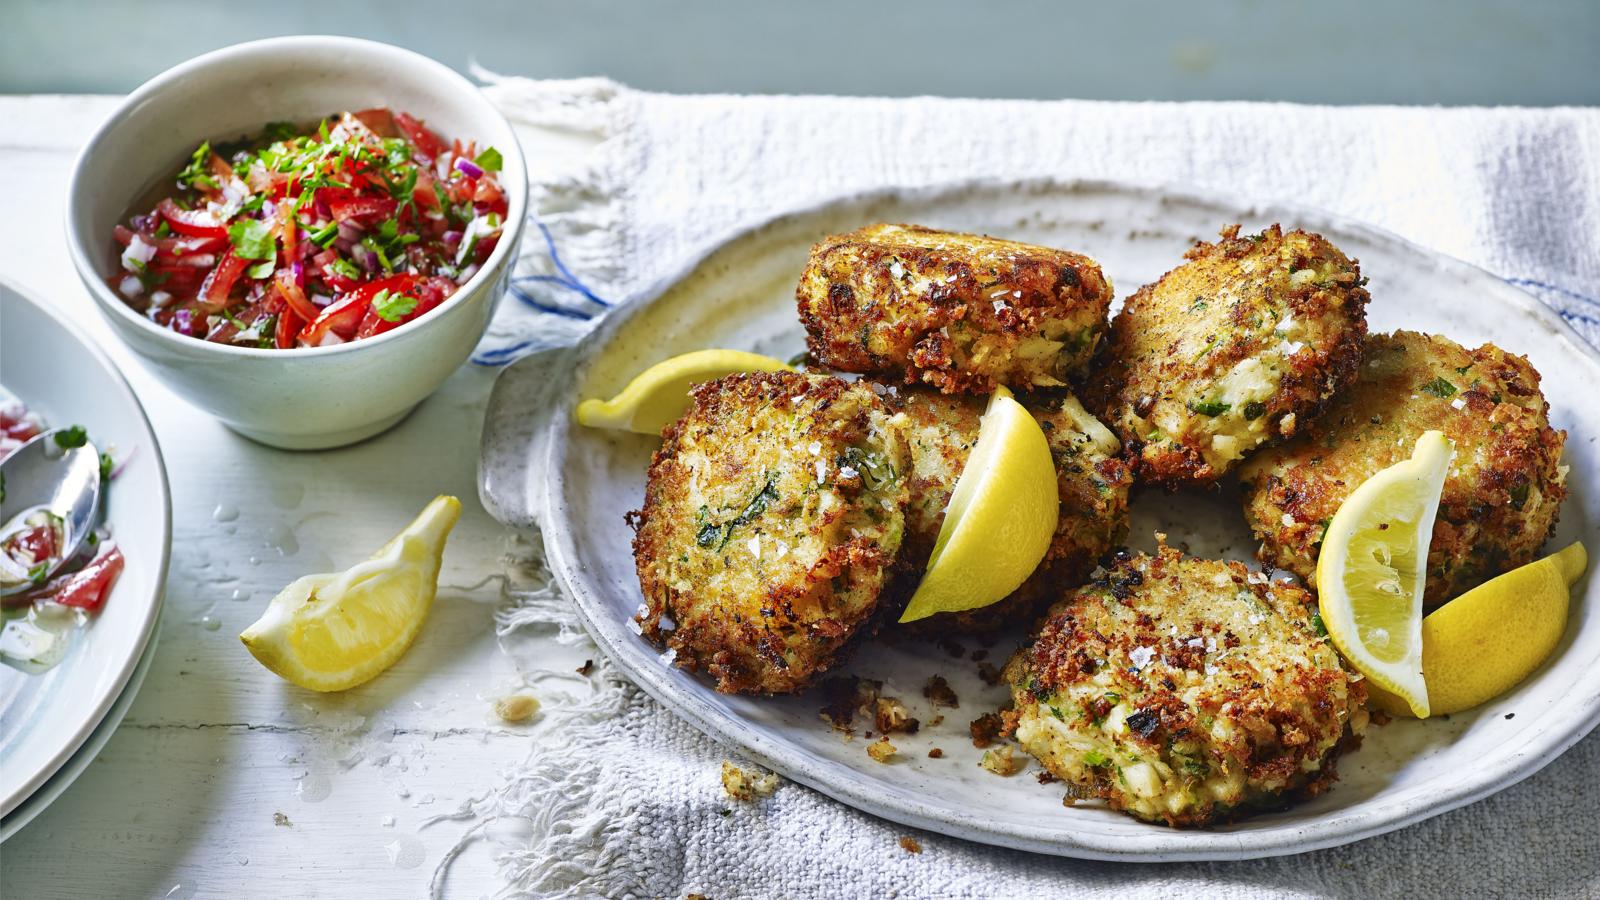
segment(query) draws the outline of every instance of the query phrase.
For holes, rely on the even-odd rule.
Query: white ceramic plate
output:
[[[958,691],[962,708],[912,737],[895,736],[901,761],[885,766],[867,758],[862,739],[847,743],[818,720],[818,697],[762,698],[719,696],[705,681],[668,665],[627,624],[641,602],[623,513],[640,505],[653,438],[577,428],[570,414],[578,397],[610,396],[646,365],[688,350],[724,346],[786,357],[804,347],[793,290],[811,244],[823,236],[877,221],[909,222],[990,234],[1085,252],[1099,259],[1123,296],[1175,266],[1190,243],[1236,221],[1249,230],[1274,222],[1319,231],[1360,260],[1374,299],[1368,311],[1373,332],[1402,327],[1445,334],[1470,347],[1489,340],[1530,357],[1542,374],[1555,425],[1567,429],[1571,491],[1552,548],[1582,536],[1593,549],[1600,512],[1599,405],[1592,400],[1600,369],[1596,353],[1541,303],[1477,268],[1412,245],[1392,234],[1321,212],[1110,184],[1042,181],[1019,184],[979,183],[929,190],[892,190],[828,204],[743,233],[610,319],[567,356],[534,358],[508,369],[496,386],[485,428],[481,477],[485,503],[503,522],[542,525],[552,570],[574,600],[595,640],[639,685],[702,730],[788,776],[860,809],[912,826],[999,845],[1070,856],[1130,860],[1234,859],[1301,852],[1369,837],[1480,799],[1533,773],[1591,730],[1600,718],[1600,581],[1590,577],[1578,586],[1567,636],[1549,664],[1515,691],[1467,715],[1374,728],[1360,750],[1340,760],[1340,783],[1315,801],[1211,831],[1182,831],[1147,825],[1091,804],[1064,809],[1059,786],[1039,785],[1030,773],[1002,779],[978,768],[966,723],[1005,700],[1003,690],[982,684],[971,660],[957,662],[930,645],[875,641],[860,648],[846,669],[885,681],[885,691],[908,701],[926,723],[932,714],[919,695],[927,676],[944,673]],[[1133,503],[1133,544],[1148,548],[1157,527],[1200,554],[1247,559],[1254,548],[1232,490],[1218,493],[1142,494]],[[1001,663],[1011,647],[998,646],[988,662]]]
[[[155,657],[159,636],[159,619],[158,624],[127,684],[91,734],[65,764],[0,820],[0,843],[4,842],[39,815],[73,783],[88,768],[108,742],[134,701]]]
[[[36,675],[0,664],[0,816],[7,816],[77,753],[125,689],[149,642],[160,610],[170,550],[170,500],[160,450],[139,402],[111,361],[83,336],[49,311],[47,301],[27,295],[8,282],[0,280],[0,381],[54,427],[81,423],[97,446],[127,460],[107,493],[107,522],[127,561],[100,614],[78,633],[59,665]]]

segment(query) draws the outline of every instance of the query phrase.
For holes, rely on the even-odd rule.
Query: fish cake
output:
[[[1133,476],[1114,435],[1067,392],[1055,392],[1051,395],[1026,395],[1018,398],[1040,424],[1049,445],[1057,473],[1060,513],[1054,538],[1037,571],[1013,595],[987,607],[959,613],[941,613],[905,626],[918,633],[938,636],[992,632],[1012,623],[1030,623],[1059,592],[1059,585],[1080,583],[1102,556],[1125,541],[1128,527],[1128,498]],[[908,389],[897,392],[906,422],[911,461],[902,572],[895,582],[900,606],[909,601],[931,555],[952,494],[977,438],[988,399],[940,394],[930,389]]]
[[[878,224],[828,238],[814,246],[796,292],[811,358],[819,364],[888,381],[928,384],[946,393],[988,393],[1001,384],[1018,390],[1061,386],[1085,374],[1106,330],[1113,289],[1095,261],[1083,255],[977,235],[941,231],[913,225]]]
[[[908,452],[902,426],[869,386],[828,377],[776,372],[734,375],[697,386],[687,414],[667,428],[649,469],[644,507],[629,517],[635,529],[633,546],[641,589],[646,601],[636,619],[645,637],[671,648],[680,667],[707,672],[726,693],[785,693],[800,690],[827,668],[874,613],[903,538]]]
[[[1261,542],[1260,559],[1314,583],[1317,554],[1328,522],[1355,489],[1378,471],[1410,457],[1417,439],[1427,430],[1438,430],[1455,443],[1455,456],[1444,484],[1429,548],[1425,603],[1433,607],[1503,572],[1533,561],[1554,529],[1567,488],[1561,459],[1566,433],[1551,428],[1538,374],[1525,357],[1510,354],[1489,343],[1470,351],[1443,337],[1400,331],[1368,338],[1359,377],[1305,434],[1281,446],[1263,451],[1241,469],[1246,519]]]
[[[1366,331],[1365,308],[1369,298],[1358,265],[1319,235],[1272,226],[1258,234],[1240,238],[1237,225],[1224,229],[1218,243],[1199,243],[1186,253],[1187,262],[1133,294],[1115,318],[1101,368],[1092,381],[1088,402],[1138,456],[1139,477],[1170,488],[1213,482],[1258,446],[1298,433],[1355,376]]]
[[[1247,810],[1326,790],[1335,777],[1335,759],[1348,735],[1360,735],[1367,725],[1364,682],[1345,671],[1334,647],[1313,627],[1314,598],[1303,589],[1250,572],[1243,564],[1186,558],[1163,543],[1155,556],[1119,554],[1111,567],[1052,607],[1031,642],[1014,655],[1003,672],[1013,694],[1015,740],[1068,787],[1068,800],[1097,799],[1136,818],[1176,826],[1206,826]]]

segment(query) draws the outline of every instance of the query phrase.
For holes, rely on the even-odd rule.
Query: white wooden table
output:
[[[425,895],[436,866],[467,825],[452,820],[420,828],[428,817],[450,812],[486,789],[540,737],[540,723],[509,727],[492,715],[492,701],[522,683],[516,666],[497,646],[493,623],[508,532],[482,510],[475,487],[479,426],[495,372],[466,364],[397,429],[356,447],[308,454],[273,450],[239,437],[178,398],[151,375],[104,325],[68,261],[63,222],[68,176],[79,147],[115,104],[115,97],[0,97],[0,271],[56,305],[112,354],[145,406],[162,446],[172,487],[174,536],[158,654],[134,706],[98,759],[51,807],[0,848],[0,895],[7,898],[412,897]],[[438,492],[458,495],[465,508],[446,553],[438,598],[423,634],[394,669],[365,686],[339,695],[318,695],[288,685],[254,662],[236,638],[281,587],[300,575],[342,567],[371,554]],[[491,850],[474,843],[453,862],[443,883],[443,897],[480,897],[497,889]],[[534,664],[569,670],[583,661],[553,644]]]

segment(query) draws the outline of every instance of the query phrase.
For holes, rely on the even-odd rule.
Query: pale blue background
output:
[[[1600,103],[1600,0],[1428,0],[1143,2],[1019,0],[1005,3],[816,0],[790,3],[726,0],[522,0],[339,2],[326,0],[0,0],[0,92],[122,92],[187,57],[237,41],[280,34],[320,32],[365,36],[406,46],[464,70],[473,59],[498,71],[546,77],[604,74],[638,87],[675,92],[773,92],[1113,99],[1236,99],[1339,103],[1590,105]]]

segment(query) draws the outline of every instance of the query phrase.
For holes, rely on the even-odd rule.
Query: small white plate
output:
[[[1206,832],[1151,826],[1089,803],[1064,809],[1060,785],[1038,785],[1031,773],[1003,779],[978,768],[966,723],[1004,701],[1005,691],[980,682],[974,660],[956,661],[931,645],[875,640],[860,647],[846,670],[877,679],[929,721],[920,688],[933,673],[949,677],[962,703],[941,725],[894,738],[901,760],[887,766],[869,760],[862,740],[844,742],[819,720],[817,695],[777,698],[720,696],[702,679],[671,666],[628,626],[641,598],[623,514],[639,505],[654,438],[576,428],[571,410],[579,397],[611,396],[638,371],[673,354],[709,347],[743,348],[785,358],[804,347],[793,290],[813,241],[879,220],[987,233],[1087,253],[1100,261],[1124,297],[1179,263],[1189,244],[1237,221],[1250,230],[1274,222],[1321,232],[1359,261],[1370,280],[1372,331],[1407,328],[1444,334],[1470,347],[1488,341],[1529,357],[1542,374],[1554,424],[1568,430],[1569,496],[1551,549],[1581,537],[1594,549],[1600,515],[1600,407],[1592,396],[1600,377],[1600,358],[1547,307],[1482,270],[1408,243],[1395,235],[1321,212],[1127,185],[1046,181],[979,183],[927,190],[890,190],[831,203],[743,233],[607,320],[574,351],[523,361],[503,374],[490,401],[480,472],[483,501],[502,522],[541,525],[552,569],[599,645],[635,682],[700,729],[788,776],[860,809],[912,826],[1003,846],[1078,857],[1150,861],[1237,859],[1302,852],[1380,834],[1480,799],[1534,773],[1591,730],[1600,718],[1600,580],[1591,576],[1578,586],[1565,640],[1548,664],[1516,690],[1470,713],[1422,722],[1407,720],[1372,729],[1360,749],[1340,760],[1340,782],[1315,800]],[[1158,527],[1199,555],[1248,560],[1255,545],[1244,524],[1235,491],[1176,494],[1144,491],[1133,502],[1132,544],[1148,548]],[[1002,644],[985,662],[1001,664],[1011,648]]]
[[[170,550],[170,499],[160,449],[138,400],[113,364],[81,334],[50,312],[46,302],[28,295],[9,282],[0,280],[0,381],[53,427],[82,424],[98,447],[126,460],[106,495],[107,523],[127,562],[101,612],[77,633],[62,662],[37,675],[0,664],[0,817],[7,816],[73,757],[125,690],[149,643],[161,606]]]

